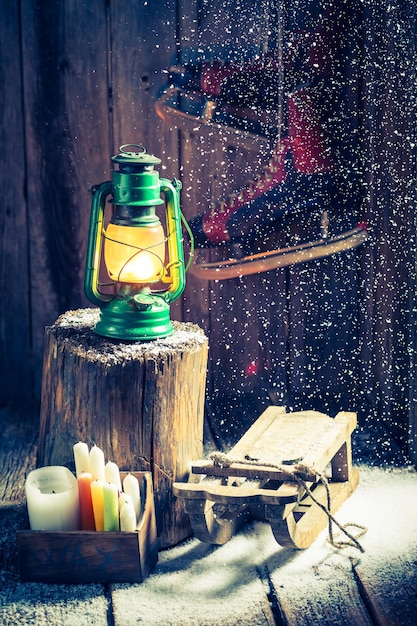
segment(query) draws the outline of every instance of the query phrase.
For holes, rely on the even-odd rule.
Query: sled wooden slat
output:
[[[269,407],[259,419],[247,432],[226,457],[234,461],[229,465],[220,465],[210,461],[197,461],[192,464],[192,473],[223,477],[234,476],[253,478],[260,477],[275,480],[288,479],[287,473],[292,465],[301,463],[307,468],[314,468],[320,473],[348,440],[356,425],[356,415],[352,413],[339,413],[334,420],[321,413],[313,411],[306,411],[290,414],[283,412],[281,407]],[[305,481],[317,482],[317,475],[302,470],[301,475]],[[344,459],[339,455],[336,460],[341,473]],[[289,469],[280,469],[280,466]]]
[[[243,504],[286,504],[292,502],[298,502],[300,493],[300,489],[293,483],[287,482],[280,485],[278,489],[265,489],[254,487],[241,488],[242,486],[237,487],[218,484],[214,485],[203,481],[197,484],[192,483],[181,489],[181,497],[204,499],[224,504]]]
[[[191,468],[193,474],[220,477],[246,477],[251,479],[262,478],[272,480],[287,480],[287,471],[285,471],[268,466],[249,465],[244,463],[234,463],[229,466],[223,467],[216,465],[211,461],[201,461],[199,462],[193,462]],[[317,475],[309,474],[307,472],[303,474],[303,478],[311,482],[317,482]]]

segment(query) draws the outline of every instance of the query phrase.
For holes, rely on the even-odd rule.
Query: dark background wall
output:
[[[83,293],[84,260],[89,219],[91,185],[110,179],[110,158],[122,143],[140,143],[162,159],[161,176],[183,180],[182,207],[187,218],[208,208],[212,202],[234,190],[269,160],[268,151],[240,145],[214,134],[211,138],[165,125],[155,112],[155,103],[166,84],[168,66],[187,57],[189,50],[214,48],[225,58],[232,52],[237,60],[275,46],[281,34],[300,26],[312,26],[320,15],[320,2],[287,3],[276,0],[153,1],[121,0],[4,0],[0,12],[0,127],[2,203],[0,213],[0,405],[37,400],[40,395],[44,328],[66,310],[89,306]],[[327,411],[358,410],[360,421],[380,423],[413,458],[417,459],[415,294],[416,290],[415,129],[415,9],[412,2],[351,2],[333,2],[339,12],[348,11],[355,61],[348,69],[355,93],[362,191],[361,215],[369,224],[370,239],[363,248],[329,258],[246,278],[208,282],[189,276],[184,297],[173,306],[175,318],[197,322],[208,332],[210,346],[207,397],[207,411],[215,431],[237,436],[268,402],[286,403],[289,408],[319,408]],[[284,244],[292,241],[301,231],[282,233]],[[307,223],[300,234],[314,237],[314,225]],[[346,35],[346,21],[336,26]]]

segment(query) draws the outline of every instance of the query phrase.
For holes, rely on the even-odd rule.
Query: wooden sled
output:
[[[257,111],[247,107],[237,107],[219,103],[214,99],[193,91],[181,90],[175,87],[171,87],[155,102],[155,108],[158,115],[163,121],[181,130],[212,139],[214,134],[218,140],[252,151],[263,153],[271,152],[277,141],[280,117],[279,112],[270,113]]]
[[[356,425],[356,413],[340,412],[334,419],[315,411],[305,411],[287,414],[284,407],[271,406],[264,412],[227,455],[212,455],[215,459],[193,462],[189,483],[173,483],[174,495],[184,499],[185,509],[189,516],[195,536],[206,543],[225,544],[248,518],[260,519],[268,522],[278,543],[283,546],[304,549],[311,545],[328,523],[328,514],[316,503],[327,504],[327,491],[320,475],[331,472],[327,479],[331,502],[330,511],[332,515],[353,492],[359,483],[359,471],[352,467],[351,435]]]

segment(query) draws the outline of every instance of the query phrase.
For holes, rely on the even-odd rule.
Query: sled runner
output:
[[[354,228],[339,235],[331,237],[323,237],[315,241],[250,255],[236,259],[231,258],[223,261],[213,262],[200,261],[198,254],[195,262],[189,267],[189,273],[199,278],[209,280],[224,280],[268,271],[324,257],[357,247],[364,243],[368,237],[365,223],[360,223]]]
[[[356,425],[356,413],[342,412],[332,418],[315,411],[304,411],[287,414],[284,407],[271,406],[260,416],[228,454],[214,453],[209,460],[193,462],[189,483],[173,483],[174,494],[182,498],[196,537],[205,542],[216,544],[225,544],[246,519],[261,519],[269,523],[276,540],[282,546],[304,549],[312,544],[334,513],[356,488],[359,481],[358,469],[352,467],[351,435]],[[327,467],[331,467],[331,477],[324,477]]]

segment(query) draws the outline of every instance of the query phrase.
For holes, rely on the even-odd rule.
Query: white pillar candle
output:
[[[120,512],[125,504],[130,504],[133,508],[133,501],[130,495],[122,491],[119,495],[119,512]]]
[[[140,492],[139,483],[136,477],[131,474],[125,476],[123,483],[123,488],[124,492],[131,496],[136,516],[136,520],[140,519],[139,518],[140,512]]]
[[[119,468],[117,464],[113,462],[108,461],[105,466],[105,478],[106,482],[110,483],[116,486],[120,494],[122,490],[120,475]]]
[[[105,482],[105,462],[104,453],[98,446],[94,445],[90,451],[90,472],[93,476],[93,480],[97,480]]]
[[[124,502],[120,512],[120,530],[124,532],[135,532],[137,527],[136,512],[131,501],[129,502]]]
[[[90,473],[90,466],[89,449],[87,444],[83,442],[77,442],[73,447],[74,459],[75,463],[76,475],[77,479],[83,473]]]
[[[31,530],[79,530],[79,508],[78,485],[76,477],[72,474],[68,468],[61,466],[47,466],[30,471],[25,484],[25,488],[30,526]]]

